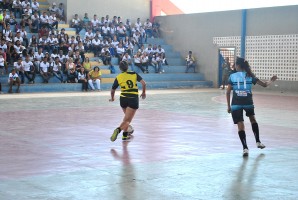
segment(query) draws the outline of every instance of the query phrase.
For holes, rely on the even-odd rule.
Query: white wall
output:
[[[162,16],[157,18],[161,25],[161,31],[163,36],[169,44],[173,45],[174,49],[180,52],[184,56],[191,49],[198,60],[199,72],[204,73],[207,80],[213,81],[215,86],[217,85],[218,79],[218,46],[213,45],[213,37],[241,36],[241,10],[236,11],[215,12],[184,15],[168,16]],[[283,7],[251,9],[247,11],[247,36],[252,36],[276,34],[298,34],[298,6],[287,6]]]
[[[122,19],[122,21],[126,21],[127,18],[131,19],[132,22],[135,22],[138,17],[140,17],[142,22],[145,22],[146,19],[150,17],[150,0],[128,0],[130,1],[124,0],[63,0],[67,2],[67,17],[68,21],[71,20],[74,14],[78,14],[81,19],[84,15],[84,13],[88,13],[90,19],[95,14],[97,14],[98,18],[108,15],[112,18],[114,16],[120,16]],[[49,0],[49,2],[51,1],[53,0]]]

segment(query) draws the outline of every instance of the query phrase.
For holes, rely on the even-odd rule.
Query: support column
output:
[[[245,46],[246,34],[246,30],[247,14],[247,10],[245,9],[242,10],[242,15],[241,30],[241,40],[240,49],[241,47],[240,56],[243,58],[245,58]]]

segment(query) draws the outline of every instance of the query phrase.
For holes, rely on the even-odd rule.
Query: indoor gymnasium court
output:
[[[298,158],[298,142],[297,138],[298,128],[297,108],[298,95],[294,93],[266,92],[254,92],[255,110],[260,129],[260,138],[267,148],[257,149],[248,119],[245,118],[247,141],[250,152],[249,157],[242,157],[242,147],[237,134],[237,127],[233,124],[231,116],[227,113],[225,93],[217,89],[192,89],[188,90],[148,90],[147,100],[140,100],[140,107],[132,123],[135,130],[131,141],[122,142],[121,136],[114,142],[110,142],[110,136],[123,117],[118,98],[112,103],[108,101],[110,95],[108,91],[97,93],[69,93],[29,94],[2,96],[0,108],[0,200],[54,200],[58,199],[69,200],[113,199],[134,200],[148,199],[159,200],[177,199],[181,200],[204,199],[225,199],[229,200],[250,199],[278,199],[295,200],[298,196],[297,174]]]

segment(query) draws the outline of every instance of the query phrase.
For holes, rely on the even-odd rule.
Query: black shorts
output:
[[[239,122],[244,121],[243,114],[243,109],[246,113],[246,115],[247,117],[255,115],[254,110],[254,108],[240,108],[242,109],[232,111],[231,114],[232,112],[232,117],[235,125],[236,124]]]
[[[137,97],[134,98],[120,97],[120,105],[122,108],[126,108],[129,107],[133,109],[138,109],[139,107],[139,98]]]

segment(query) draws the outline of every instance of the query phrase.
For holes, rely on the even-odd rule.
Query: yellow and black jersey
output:
[[[133,98],[138,97],[138,89],[137,82],[140,82],[142,79],[142,77],[138,74],[135,72],[122,72],[121,74],[117,75],[117,76],[112,87],[114,90],[118,88],[119,85],[121,89],[121,95],[119,96],[124,97]]]

